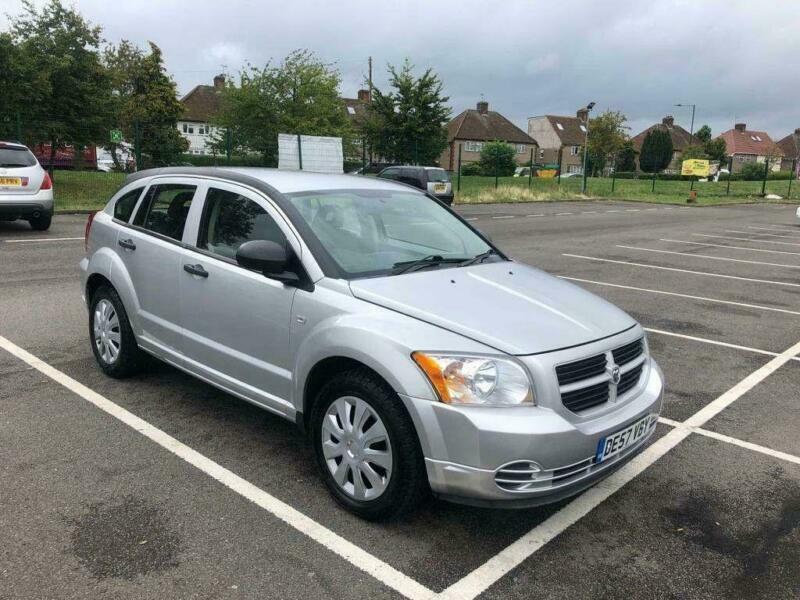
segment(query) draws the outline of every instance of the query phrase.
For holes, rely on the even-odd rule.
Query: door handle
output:
[[[135,251],[136,247],[135,243],[130,239],[126,239],[128,240],[118,240],[118,245],[127,250]]]
[[[183,267],[184,271],[192,275],[195,275],[200,277],[207,278],[209,274],[203,267],[201,264],[192,265],[190,264],[184,264]]]

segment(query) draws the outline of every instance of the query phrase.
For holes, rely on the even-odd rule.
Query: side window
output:
[[[398,169],[390,168],[384,171],[380,177],[390,179],[394,180],[398,179]]]
[[[124,222],[128,222],[144,187],[140,187],[128,192],[118,199],[114,206],[113,213],[114,218]]]
[[[233,192],[209,187],[206,197],[200,228],[197,247],[225,258],[234,259],[239,246],[245,242],[253,240],[262,240],[273,241],[282,245],[286,243],[285,236],[273,219],[269,216],[263,208],[248,198]]]
[[[184,184],[162,184],[151,186],[134,219],[134,224],[156,233],[178,240],[182,238],[183,232],[191,203],[197,186]]]
[[[401,170],[401,175],[399,181],[419,188],[423,188],[425,187],[424,183],[420,180],[420,173],[415,169],[407,169],[405,168]]]

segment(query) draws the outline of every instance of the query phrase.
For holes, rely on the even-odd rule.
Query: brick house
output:
[[[539,146],[536,158],[536,163],[559,165],[559,155],[561,159],[559,167],[562,173],[582,173],[583,165],[583,146],[585,142],[586,130],[586,123],[589,112],[584,108],[577,111],[575,117],[548,115],[536,116],[528,118],[528,134],[537,140]]]
[[[214,77],[213,86],[205,85],[197,85],[180,100],[185,112],[177,122],[177,127],[182,136],[189,141],[188,153],[201,155],[212,154],[208,145],[216,138],[217,129],[211,122],[219,111],[221,102],[221,93],[225,84],[225,76],[221,74]]]
[[[780,169],[783,171],[790,171],[794,165],[796,171],[800,162],[800,128],[796,128],[793,132],[777,142],[778,147],[782,150],[783,156]]]
[[[783,156],[783,152],[767,133],[762,131],[746,130],[746,123],[737,123],[734,128],[722,133],[719,137],[725,140],[727,156],[733,159],[733,172],[739,172],[745,164],[753,162],[763,164],[769,158],[771,171],[776,171],[780,170]]]
[[[518,164],[529,162],[532,148],[536,157],[537,141],[531,137],[498,112],[490,111],[488,101],[479,101],[475,109],[467,109],[451,120],[447,125],[447,147],[443,152],[439,160],[439,165],[450,172],[458,169],[459,146],[461,146],[461,158],[462,166],[480,160],[480,153],[485,142],[502,141],[515,147],[516,152],[515,157]]]
[[[673,154],[671,162],[664,171],[666,173],[680,173],[682,164],[682,157],[683,153],[688,146],[697,145],[703,145],[700,140],[682,127],[674,124],[674,119],[672,115],[668,115],[663,118],[661,123],[654,124],[630,139],[637,154],[637,170],[638,168],[638,155],[641,151],[642,145],[646,136],[650,131],[657,130],[662,130],[668,133],[672,142],[673,148]]]

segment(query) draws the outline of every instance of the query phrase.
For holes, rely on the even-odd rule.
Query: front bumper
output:
[[[54,209],[53,191],[52,190],[41,190],[34,194],[6,194],[0,193],[0,217],[11,218],[29,218],[37,216],[39,214],[52,214]]]
[[[663,398],[663,373],[650,357],[637,392],[620,404],[599,411],[596,417],[575,419],[563,411],[543,406],[506,408],[454,407],[427,400],[404,398],[421,438],[429,482],[434,495],[463,504],[517,508],[550,503],[578,493],[610,474],[642,449],[655,429]],[[596,465],[594,457],[599,439],[626,427],[647,415],[651,415],[651,425],[643,438],[616,456]],[[510,491],[501,487],[495,480],[500,468],[521,461],[534,462],[541,467],[541,478],[527,489]]]

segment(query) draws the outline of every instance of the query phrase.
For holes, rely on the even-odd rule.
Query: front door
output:
[[[143,347],[164,353],[177,359],[181,342],[179,311],[179,285],[181,269],[182,241],[188,213],[198,187],[191,179],[170,178],[163,180],[155,180],[150,186],[139,204],[131,226],[120,227],[117,236],[117,245],[115,249],[121,258],[131,279],[136,295],[128,309],[135,313],[136,338]]]
[[[299,244],[286,239],[294,237],[279,214],[269,202],[255,192],[224,182],[209,182],[203,203],[194,210],[200,211],[196,242],[191,243],[182,260],[180,283],[181,318],[184,332],[183,350],[186,367],[203,377],[235,393],[283,415],[291,415],[294,409],[290,401],[292,378],[289,347],[289,335],[292,304],[296,289],[239,266],[234,258],[241,243],[252,240],[268,240],[291,245],[299,252]]]

